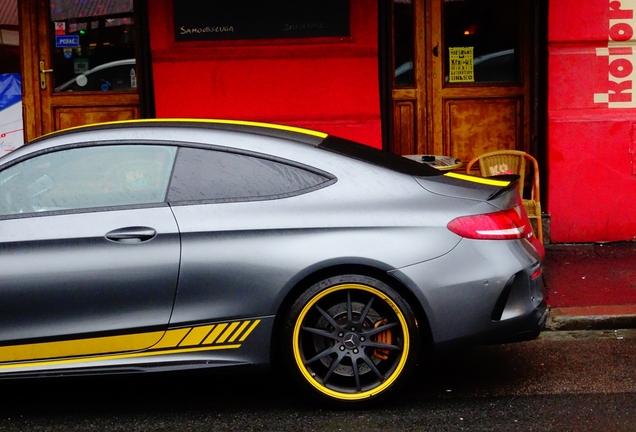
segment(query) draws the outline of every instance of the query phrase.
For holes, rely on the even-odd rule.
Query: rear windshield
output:
[[[318,147],[323,149],[369,163],[378,166],[409,175],[418,176],[437,176],[443,173],[427,164],[417,162],[389,152],[379,150],[369,146],[361,144],[341,138],[332,136],[328,136]]]

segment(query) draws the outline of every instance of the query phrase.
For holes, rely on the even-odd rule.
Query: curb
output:
[[[596,330],[636,329],[636,305],[616,305],[614,306],[596,306],[582,307],[560,308],[551,308],[549,317],[546,322],[546,331]]]

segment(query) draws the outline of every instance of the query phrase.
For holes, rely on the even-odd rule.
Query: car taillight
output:
[[[503,240],[529,238],[532,234],[531,225],[522,205],[504,210],[491,213],[459,217],[449,222],[447,226],[449,230],[460,236],[471,239],[490,240]]]

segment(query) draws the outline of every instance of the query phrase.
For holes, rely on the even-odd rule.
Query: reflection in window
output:
[[[393,62],[395,69],[395,87],[414,87],[414,26],[413,5],[411,0],[394,0],[393,6],[394,10],[393,15],[394,19],[393,28]]]
[[[18,15],[18,4],[17,0],[5,0],[0,2],[0,74],[12,73],[16,74],[20,73],[20,57]]]
[[[50,0],[52,44],[52,66],[56,92],[83,91],[137,91],[137,70],[135,62],[135,41],[133,0],[86,0],[81,2],[72,0]]]
[[[159,203],[164,201],[176,152],[176,148],[156,146],[103,146],[65,150],[38,156],[7,168],[0,173],[0,216],[51,211],[73,210],[102,207]]]
[[[278,198],[307,192],[329,181],[329,178],[307,170],[275,161],[250,156],[218,151],[188,148],[181,148],[179,152],[168,194],[168,202],[193,201],[237,201]]]
[[[447,83],[451,66],[449,60],[451,48],[473,47],[473,69],[472,74],[475,83],[500,83],[518,82],[520,69],[518,51],[520,44],[520,2],[507,0],[444,0],[444,34],[445,58],[445,74]]]

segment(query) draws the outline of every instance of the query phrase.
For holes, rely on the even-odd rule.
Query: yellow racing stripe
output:
[[[29,368],[35,367],[54,366],[101,361],[107,361],[164,355],[180,354],[187,353],[204,351],[236,349],[240,348],[241,344],[227,344],[229,345],[210,346],[181,349],[176,349],[160,351],[147,351],[135,353],[130,353],[115,355],[106,355],[94,357],[88,357],[53,360],[42,361],[23,363],[16,363],[0,364],[0,370],[6,369]]]
[[[90,356],[94,355],[107,354],[146,349],[159,341],[164,333],[163,331],[138,334],[92,338],[87,339],[30,344],[0,347],[0,362],[9,362],[53,358],[67,357],[81,355],[85,355]]]
[[[449,177],[481,184],[502,187],[508,186],[512,182],[504,180],[496,180],[489,178],[478,177],[470,175],[456,173],[450,172],[452,173],[445,173],[444,175]]]
[[[157,331],[125,335],[99,337],[62,341],[35,343],[0,347],[0,364],[1,369],[20,367],[16,362],[27,362],[29,366],[37,365],[97,361],[152,355],[161,355],[195,351],[239,348],[261,320],[244,320],[182,328],[165,331]],[[233,343],[238,339],[240,343]]]
[[[175,119],[167,118],[165,119],[146,119],[128,120],[108,122],[77,126],[58,131],[51,132],[45,135],[46,136],[55,134],[59,132],[88,128],[92,126],[135,124],[166,122],[179,123],[205,123],[250,126],[300,133],[310,135],[322,138],[326,138],[328,134],[314,130],[297,127],[261,122],[235,120],[213,119]]]

